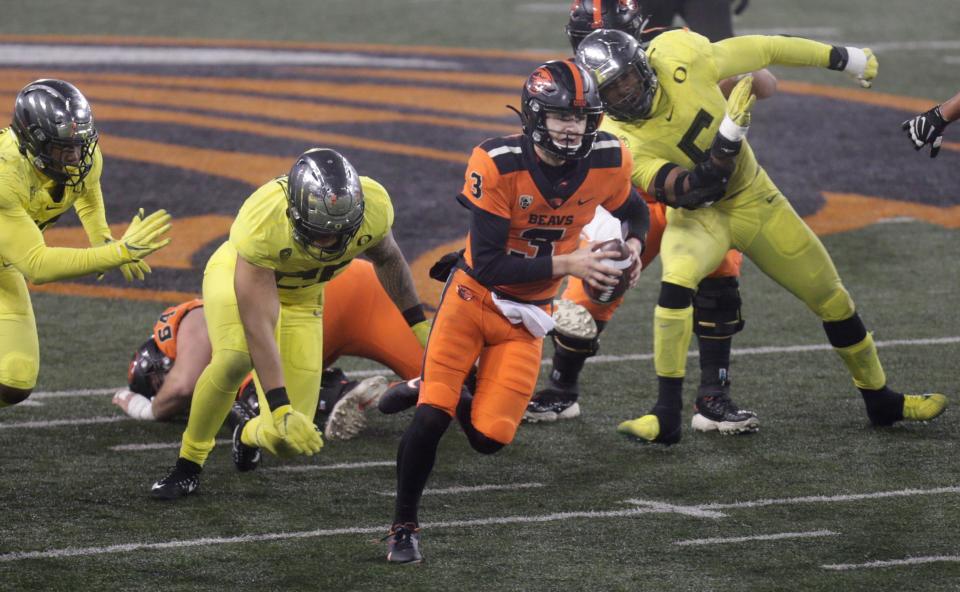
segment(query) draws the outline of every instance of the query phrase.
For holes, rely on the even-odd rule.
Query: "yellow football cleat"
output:
[[[948,399],[944,394],[931,394],[913,395],[903,394],[903,419],[906,421],[926,421],[931,420],[941,415],[948,405]]]
[[[659,421],[656,415],[648,414],[636,419],[622,422],[617,428],[618,433],[651,442],[655,441],[660,434],[660,428]]]

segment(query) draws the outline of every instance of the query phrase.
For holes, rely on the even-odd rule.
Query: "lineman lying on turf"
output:
[[[375,404],[386,387],[386,379],[380,376],[370,377],[360,382],[348,381],[340,370],[330,368],[340,356],[347,355],[367,358],[385,365],[402,378],[408,379],[418,376],[424,348],[376,278],[373,265],[366,260],[354,260],[344,272],[333,279],[327,287],[324,320],[324,369],[315,422],[329,439],[348,439],[357,435],[365,425],[363,410]],[[116,393],[112,401],[134,419],[164,421],[188,410],[197,379],[211,359],[211,349],[205,322],[202,300],[196,299],[166,309],[157,320],[150,338],[135,352],[128,371],[129,388]],[[359,325],[348,320],[365,317],[376,331],[361,331]],[[240,390],[253,385],[249,379]]]

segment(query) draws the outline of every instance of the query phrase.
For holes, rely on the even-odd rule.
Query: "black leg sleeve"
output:
[[[417,513],[420,499],[435,462],[438,445],[452,418],[442,411],[429,405],[422,405],[417,408],[412,421],[401,440],[397,456],[397,493],[395,509],[394,524],[411,522],[419,524]]]

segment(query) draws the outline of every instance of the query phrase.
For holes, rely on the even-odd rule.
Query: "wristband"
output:
[[[418,304],[402,311],[402,316],[409,326],[413,326],[426,320],[426,318],[422,304]]]
[[[271,411],[273,411],[282,406],[291,404],[285,388],[286,387],[278,387],[266,392],[265,396]]]

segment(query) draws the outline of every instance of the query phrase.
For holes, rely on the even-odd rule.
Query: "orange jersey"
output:
[[[179,326],[183,319],[190,311],[203,306],[202,299],[195,299],[167,308],[159,317],[154,326],[152,337],[162,353],[172,360],[176,360],[177,348],[177,337]]]
[[[530,139],[521,135],[489,139],[474,149],[467,166],[463,191],[458,200],[464,205],[510,221],[508,240],[503,248],[506,254],[527,258],[547,257],[571,253],[579,247],[581,230],[593,217],[596,206],[600,205],[612,212],[624,205],[631,191],[632,156],[615,136],[599,131],[590,154],[586,158],[574,162],[575,168],[554,185],[543,171]],[[556,294],[563,278],[556,277],[530,282],[495,286],[496,291],[523,301],[536,302],[552,299]],[[474,268],[474,254],[471,249],[471,238],[468,234],[464,258],[469,268]]]

